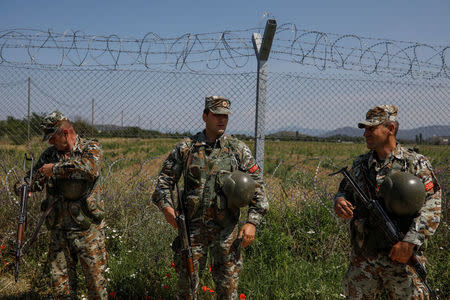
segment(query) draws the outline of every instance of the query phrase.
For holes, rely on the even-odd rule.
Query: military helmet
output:
[[[387,212],[400,217],[412,216],[416,214],[422,206],[425,200],[426,194],[424,185],[420,179],[412,174],[403,172],[397,172],[390,175],[386,176],[384,181],[380,187],[380,195],[384,198],[384,202]]]
[[[80,200],[82,198],[88,193],[90,188],[88,180],[74,179],[59,179],[56,184],[58,192],[65,200],[72,201]]]
[[[237,209],[248,205],[254,196],[256,184],[255,180],[248,174],[240,171],[234,171],[223,179],[223,191],[227,199],[227,207],[230,209]]]

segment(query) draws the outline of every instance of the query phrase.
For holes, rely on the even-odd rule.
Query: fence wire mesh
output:
[[[27,143],[29,123],[31,137],[40,135],[39,123],[42,116],[54,110],[59,110],[78,124],[79,133],[85,136],[103,137],[110,136],[133,137],[151,137],[194,133],[202,129],[203,123],[201,115],[204,104],[204,96],[215,94],[231,98],[233,111],[227,132],[254,136],[256,80],[256,73],[219,74],[129,70],[125,71],[32,69],[0,66],[0,85],[2,92],[0,96],[0,134],[4,138],[18,144]],[[266,133],[268,137],[305,139],[335,136],[361,136],[363,131],[356,128],[357,122],[363,119],[368,108],[381,104],[394,104],[399,107],[400,139],[417,142],[418,136],[433,143],[445,143],[450,135],[450,82],[402,78],[382,80],[345,74],[269,73],[267,81],[267,96]],[[29,94],[31,118],[27,120]]]

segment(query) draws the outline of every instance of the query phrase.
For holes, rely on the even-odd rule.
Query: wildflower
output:
[[[208,288],[205,286],[203,286],[201,287],[202,291],[205,291],[206,292]]]
[[[112,291],[108,294],[113,298],[117,297],[116,296],[116,292]]]
[[[134,273],[130,275],[131,278],[135,278],[136,276],[136,274]]]
[[[308,234],[315,234],[315,231],[311,230],[306,233]]]
[[[175,266],[174,262],[171,262],[171,267],[174,268]]]
[[[209,271],[211,272],[211,267],[209,267]]]
[[[163,288],[165,289],[169,289],[169,286],[168,285],[164,285]]]
[[[152,298],[148,295],[146,295],[145,298],[146,300],[150,300]]]
[[[3,250],[7,247],[6,246],[2,244],[0,247],[1,250]]]
[[[111,268],[107,267],[104,272],[107,273],[111,270],[109,269]]]
[[[170,275],[172,274],[168,273],[167,272],[166,277],[170,278],[172,276]]]
[[[240,294],[240,300],[244,300],[246,297],[246,295],[244,294]]]
[[[215,291],[211,289],[209,289],[210,294],[211,293],[214,293]]]

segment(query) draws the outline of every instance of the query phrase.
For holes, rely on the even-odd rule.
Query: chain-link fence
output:
[[[102,71],[28,69],[0,66],[1,103],[0,116],[0,131],[3,139],[25,144],[27,140],[29,123],[31,136],[40,135],[39,120],[45,114],[57,109],[61,111],[74,121],[78,121],[81,135],[90,136],[152,137],[177,133],[181,134],[194,133],[203,127],[201,116],[205,95],[217,94],[229,97],[232,102],[232,114],[228,129],[230,133],[254,136],[255,112],[256,73],[224,74],[207,74],[155,71]],[[435,143],[445,143],[450,135],[450,84],[426,80],[402,78],[385,80],[344,75],[268,73],[267,93],[266,136],[280,138],[323,138],[331,136],[362,136],[362,131],[356,128],[357,122],[363,119],[366,111],[371,107],[381,104],[394,104],[399,107],[400,139],[416,142],[416,137]],[[28,101],[31,114],[30,123],[27,121]]]

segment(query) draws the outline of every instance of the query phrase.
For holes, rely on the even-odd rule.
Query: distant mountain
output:
[[[321,135],[321,137],[341,136],[358,137],[362,137],[364,130],[356,127],[342,127],[344,128],[340,128],[330,131],[329,131]]]
[[[293,132],[295,134],[298,130],[299,135],[316,136],[320,136],[325,133],[326,133],[326,130],[317,129],[309,128],[305,128],[293,126],[287,126],[289,127],[284,127],[275,129],[268,132],[268,134],[276,134],[281,132],[285,132],[285,133],[289,132]]]
[[[301,134],[300,132],[288,131],[277,131],[277,132],[266,135],[266,137],[279,138],[291,138],[308,137],[308,135]]]
[[[442,137],[450,135],[450,126],[442,125],[436,125],[432,126],[421,127],[412,129],[403,129],[400,127],[397,137],[398,139],[415,141],[416,136],[422,135],[422,139],[425,140],[435,136],[440,136]],[[326,137],[342,135],[353,137],[361,137],[364,133],[363,129],[352,127],[344,127],[329,131],[322,135],[322,137]]]
[[[399,139],[410,140],[415,140],[415,136],[418,135],[422,134],[422,139],[425,140],[437,136],[439,137],[450,136],[450,126],[438,125],[433,126],[421,127],[418,128],[406,130],[402,130],[400,126],[400,128],[398,133],[397,136]]]

